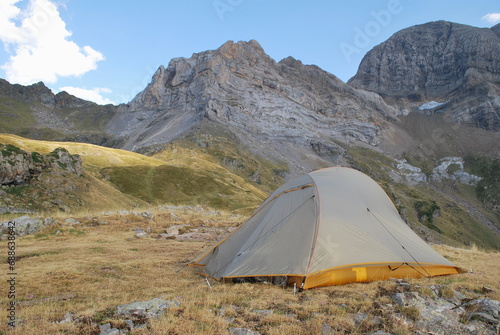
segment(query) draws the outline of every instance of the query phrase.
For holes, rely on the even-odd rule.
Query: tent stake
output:
[[[211,290],[212,288],[212,287],[207,277],[205,278],[208,285]]]

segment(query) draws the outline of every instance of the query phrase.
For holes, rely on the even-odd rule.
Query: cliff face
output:
[[[378,145],[383,137],[383,132],[397,116],[397,110],[389,106],[376,94],[358,90],[344,83],[334,76],[315,66],[305,65],[291,57],[276,62],[268,56],[256,41],[234,43],[229,41],[216,50],[195,54],[190,58],[177,58],[172,60],[167,68],[159,67],[151,82],[130,104],[122,106],[110,123],[108,130],[117,137],[127,139],[123,148],[133,150],[168,142],[203,124],[221,125],[236,136],[246,147],[264,157],[278,157],[306,170],[311,168],[306,159],[297,157],[301,149],[304,155],[316,154],[318,150],[335,150],[334,140]]]
[[[479,28],[443,21],[437,21],[411,27],[398,32],[386,41],[372,49],[363,59],[356,74],[348,83],[354,87],[376,92],[383,96],[386,101],[399,107],[416,110],[438,111],[449,114],[453,119],[489,130],[500,130],[500,102],[498,98],[500,87],[500,24],[490,29]],[[439,104],[422,105],[433,100]]]

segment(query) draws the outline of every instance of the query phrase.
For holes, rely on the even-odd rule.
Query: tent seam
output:
[[[310,175],[314,185],[316,193],[315,202],[316,202],[316,206],[315,210],[317,211],[315,226],[315,231],[313,235],[313,238],[311,250],[307,267],[305,272],[306,276],[305,280],[307,279],[307,275],[309,272],[312,262],[313,257],[316,250],[318,234],[319,232],[319,228],[321,221],[320,219],[321,215],[321,210],[320,205],[321,207],[320,194],[315,179]]]

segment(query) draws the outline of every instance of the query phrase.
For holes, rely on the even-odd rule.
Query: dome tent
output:
[[[460,273],[460,269],[447,260],[434,250],[407,226],[382,188],[368,176],[354,169],[341,167],[333,167],[312,172],[292,180],[280,187],[258,207],[251,217],[236,230],[202,255],[191,264],[202,266],[205,275],[219,279],[225,278],[286,276],[289,283],[295,283],[304,289],[316,287],[386,279],[443,275]]]

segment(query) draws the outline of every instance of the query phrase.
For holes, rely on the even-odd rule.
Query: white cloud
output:
[[[482,17],[482,20],[489,22],[487,23],[495,24],[500,22],[500,13],[488,13]]]
[[[60,90],[65,91],[70,94],[82,99],[95,102],[95,103],[103,105],[108,104],[116,104],[109,99],[102,96],[102,93],[111,93],[111,90],[108,88],[99,88],[87,89],[68,86],[66,87],[61,87]]]
[[[30,0],[26,9],[22,10],[14,5],[20,0],[1,0],[0,5],[0,38],[11,55],[7,63],[1,66],[5,73],[8,81],[25,85],[40,81],[47,83],[55,83],[61,77],[80,76],[87,72],[97,68],[97,63],[104,59],[103,55],[89,46],[81,47],[69,39],[72,33],[66,29],[66,24],[61,18],[58,10],[55,4],[49,0]]]

